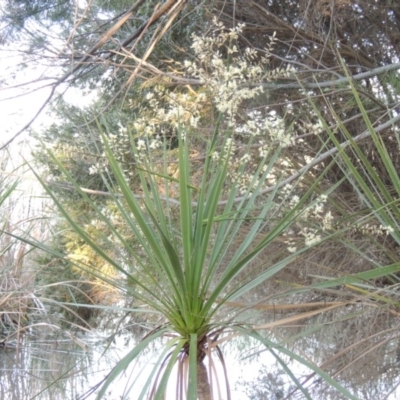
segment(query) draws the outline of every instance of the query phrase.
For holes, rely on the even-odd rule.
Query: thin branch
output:
[[[299,89],[303,88],[316,89],[335,86],[347,83],[351,80],[360,80],[375,76],[383,73],[391,71],[400,69],[400,63],[395,63],[380,67],[358,74],[349,77],[345,77],[334,80],[310,83],[298,84],[300,83],[280,84],[267,83],[262,86],[268,89]]]
[[[139,28],[138,30],[134,35],[136,39],[138,33],[140,33],[138,40],[144,35],[150,26],[154,24],[163,15],[168,19],[164,27],[158,35],[157,30],[154,32],[153,37],[150,41],[150,43],[147,48],[144,55],[127,81],[109,102],[106,106],[104,110],[105,111],[111,106],[124,89],[129,88],[133,81],[139,73],[142,68],[142,64],[151,54],[154,48],[154,47],[161,38],[185,5],[186,0],[169,0],[159,9],[155,7],[153,14],[143,26],[143,29]],[[132,37],[124,41],[122,45],[116,51],[124,51],[127,53],[126,58],[130,57],[133,53],[134,46],[128,50],[124,48],[133,40]],[[108,58],[113,54],[117,52],[113,50],[107,58]],[[173,12],[172,16],[169,15]]]
[[[137,8],[143,4],[145,0],[138,0],[132,7],[128,9],[128,10],[117,23],[110,28],[100,39],[74,67],[66,74],[61,78],[60,77],[59,83],[64,82],[68,77],[72,75],[83,65],[90,59],[97,50],[110,40],[113,35],[127,22]]]
[[[20,135],[27,129],[31,126],[31,125],[41,113],[50,101],[54,94],[57,87],[58,86],[54,85],[51,90],[49,95],[45,101],[39,109],[35,114],[33,118],[26,124],[15,134],[7,141],[0,147],[0,151],[4,149],[10,144]]]
[[[278,84],[269,82],[262,84],[263,88],[271,90],[282,89],[317,89],[341,85],[347,83],[351,80],[356,81],[376,76],[383,73],[400,69],[400,63],[395,63],[380,67],[348,77],[343,77],[333,80],[323,81],[319,81],[311,83],[292,83]],[[175,80],[177,84],[189,84],[195,86],[200,86],[204,84],[204,82],[198,79],[184,78],[175,75],[162,73],[162,75],[167,76]],[[332,71],[319,70],[321,73],[330,72]],[[251,84],[250,87],[260,86],[258,84]]]

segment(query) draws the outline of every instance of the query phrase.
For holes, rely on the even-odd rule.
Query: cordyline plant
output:
[[[124,261],[111,257],[73,219],[45,182],[41,182],[77,234],[112,266],[127,278],[130,284],[125,286],[127,293],[149,307],[149,313],[159,312],[165,321],[150,333],[127,354],[111,372],[98,394],[98,398],[102,397],[113,380],[138,358],[144,349],[157,339],[168,338],[163,352],[137,398],[144,398],[148,395],[156,399],[163,398],[173,368],[177,363],[179,372],[177,398],[200,399],[211,399],[213,395],[207,368],[216,354],[224,366],[223,357],[219,344],[237,335],[247,335],[264,343],[307,398],[312,398],[280,357],[279,352],[287,355],[307,366],[349,398],[354,398],[347,390],[311,362],[276,343],[270,341],[257,332],[262,326],[255,327],[247,324],[230,312],[221,313],[221,308],[249,293],[258,285],[274,276],[297,256],[312,245],[304,246],[293,253],[289,252],[273,265],[265,268],[251,266],[261,252],[286,231],[312,203],[311,198],[319,179],[276,221],[278,184],[266,195],[261,196],[266,180],[279,159],[280,147],[272,147],[259,163],[253,179],[245,193],[237,182],[245,171],[244,165],[238,169],[237,181],[226,184],[232,157],[231,131],[220,132],[217,128],[208,144],[200,184],[192,182],[192,163],[189,150],[189,133],[178,127],[179,150],[179,178],[169,177],[166,162],[161,173],[159,166],[143,155],[143,145],[131,134],[132,149],[138,161],[138,170],[142,191],[140,195],[134,193],[110,146],[107,131],[101,135],[112,178],[105,180],[118,211],[140,245],[141,252],[117,230],[110,218],[87,196],[59,162],[59,167],[97,215],[111,230],[114,244],[124,252]],[[169,198],[171,185],[178,185],[179,200]],[[237,236],[250,221],[252,224],[238,245]],[[230,398],[228,383],[226,398]]]
[[[166,142],[149,136],[139,136],[140,124],[135,127],[135,133],[124,129],[135,163],[134,168],[140,182],[140,192],[133,190],[129,173],[115,150],[115,137],[104,122],[100,131],[107,168],[101,171],[118,216],[134,238],[120,231],[108,213],[98,207],[50,151],[50,155],[71,184],[95,213],[96,217],[110,232],[110,241],[116,249],[113,256],[77,223],[43,179],[39,179],[73,229],[85,243],[126,278],[126,285],[105,276],[100,277],[123,289],[128,295],[146,305],[150,316],[154,311],[163,317],[163,322],[134,347],[110,373],[97,396],[102,397],[113,380],[135,361],[150,344],[162,338],[165,348],[145,383],[139,389],[138,400],[147,397],[163,399],[173,368],[177,366],[178,374],[176,399],[204,400],[214,398],[211,382],[213,359],[217,356],[224,367],[223,355],[219,345],[237,335],[247,335],[263,343],[306,397],[311,398],[307,388],[295,376],[279,354],[287,355],[310,369],[348,398],[355,398],[337,382],[305,357],[301,357],[279,343],[275,343],[260,334],[258,330],[270,328],[275,324],[256,326],[245,323],[241,313],[223,312],[223,307],[239,301],[262,283],[274,276],[299,255],[324,239],[314,230],[299,231],[304,240],[302,246],[291,243],[278,261],[264,265],[258,258],[276,239],[283,236],[291,226],[321,203],[321,197],[314,194],[324,173],[307,187],[284,186],[284,182],[278,178],[271,184],[281,157],[281,148],[291,144],[291,138],[286,136],[283,125],[267,116],[259,125],[255,113],[249,115],[250,122],[240,128],[241,135],[252,129],[258,131],[243,146],[245,155],[239,158],[235,146],[236,114],[239,103],[263,92],[261,86],[251,90],[245,86],[254,77],[261,81],[265,76],[262,67],[252,68],[245,58],[232,60],[232,66],[224,64],[219,52],[212,51],[213,41],[196,38],[194,48],[200,51],[199,59],[209,65],[209,73],[189,62],[185,65],[191,73],[204,82],[204,86],[219,101],[215,108],[221,114],[212,135],[200,139],[206,143],[201,169],[191,158],[190,146],[201,117],[195,106],[188,117],[184,107],[178,106],[157,114],[160,119],[176,122],[178,145],[178,177],[170,177]],[[231,42],[237,37],[237,32],[233,30],[224,36],[217,36],[218,47],[227,39]],[[150,121],[142,120],[142,127],[151,128]],[[254,59],[254,52],[247,51],[247,60]],[[230,399],[229,386],[226,382],[226,397]],[[258,156],[250,153],[255,146],[258,150]],[[304,314],[301,319],[322,311]],[[228,55],[238,50],[232,45]],[[270,76],[289,73],[283,70]],[[162,153],[156,161],[152,155]],[[158,102],[149,96],[155,107]],[[177,104],[179,99],[171,94]]]

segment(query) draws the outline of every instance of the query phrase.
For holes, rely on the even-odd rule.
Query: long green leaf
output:
[[[340,393],[348,399],[354,400],[358,400],[356,396],[352,395],[348,390],[341,385],[328,374],[316,365],[286,348],[275,344],[275,343],[262,336],[256,332],[244,329],[245,328],[236,327],[236,329],[243,334],[250,336],[264,344],[268,349],[275,349],[280,352],[284,354],[297,361],[318,374],[320,377],[333,387]]]
[[[166,328],[161,328],[152,333],[139,343],[122,359],[118,363],[113,369],[102,386],[97,396],[99,400],[103,397],[106,391],[113,381],[125,370],[126,370],[133,360],[135,360],[145,348],[149,346],[149,344],[160,337],[169,330]]]

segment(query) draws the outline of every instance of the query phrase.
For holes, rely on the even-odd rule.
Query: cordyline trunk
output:
[[[197,366],[197,372],[198,394],[198,399],[201,400],[213,400],[213,398],[209,380],[208,378],[207,369],[203,361],[198,361]]]

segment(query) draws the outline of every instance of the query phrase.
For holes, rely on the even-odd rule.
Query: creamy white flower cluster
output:
[[[280,117],[273,111],[267,111],[263,114],[260,109],[257,110],[252,110],[247,114],[248,120],[242,124],[237,124],[236,128],[236,132],[243,135],[260,137],[260,156],[264,157],[266,153],[267,147],[270,147],[272,143],[276,142],[283,147],[287,147],[292,145],[294,141],[294,138],[291,131],[286,128],[284,119]]]
[[[386,226],[379,224],[371,224],[368,223],[364,224],[356,224],[356,226],[352,228],[364,234],[369,234],[375,236],[381,236],[386,235],[386,236],[394,232],[394,228],[391,226]]]
[[[227,31],[223,24],[214,19],[214,35],[206,37],[193,36],[192,48],[199,62],[185,61],[184,66],[188,75],[199,79],[208,90],[214,100],[217,110],[227,115],[230,126],[236,126],[235,116],[240,105],[244,101],[255,97],[264,92],[262,82],[291,76],[295,71],[290,67],[272,70],[266,67],[269,63],[269,56],[275,40],[275,35],[272,36],[269,44],[265,50],[266,56],[260,56],[258,52],[250,48],[244,49],[244,54],[240,54],[235,43],[244,28],[244,24],[239,24],[234,28]],[[224,55],[228,53],[228,61]],[[251,129],[255,127],[247,126]]]
[[[161,87],[156,87],[144,97],[147,101],[147,105],[142,108],[142,116],[136,119],[133,123],[134,130],[140,135],[151,137],[158,134],[163,135],[167,134],[167,129],[171,127],[175,128],[186,125],[193,128],[197,128],[200,117],[200,113],[208,99],[205,93],[198,93],[192,92],[188,93],[176,92],[169,92],[165,94]]]
[[[294,235],[303,238],[305,246],[312,246],[322,241],[322,237],[321,234],[332,229],[333,216],[330,211],[326,210],[327,195],[323,194],[319,196],[312,202],[301,210],[299,214],[296,226],[291,226],[290,232],[285,232],[285,236],[287,236],[288,252],[297,252],[296,242],[289,237]],[[298,205],[300,201],[300,197],[292,192],[294,189],[292,185],[288,184],[283,188],[282,193],[283,198],[286,199],[286,206],[289,211]],[[308,222],[313,223],[313,227],[308,226],[303,223]]]
[[[116,157],[117,161],[122,162],[126,160],[126,156],[131,155],[131,146],[129,136],[127,133],[127,129],[119,123],[118,134],[114,133],[107,134],[107,140],[108,144],[113,151],[114,156]],[[108,167],[107,157],[103,151],[99,156],[99,160],[93,165],[89,169],[89,174],[93,175],[107,171]]]
[[[321,121],[319,120],[316,122],[312,122],[308,120],[297,120],[296,123],[296,128],[298,132],[303,134],[306,135],[316,135],[320,134],[323,129],[323,127]]]

